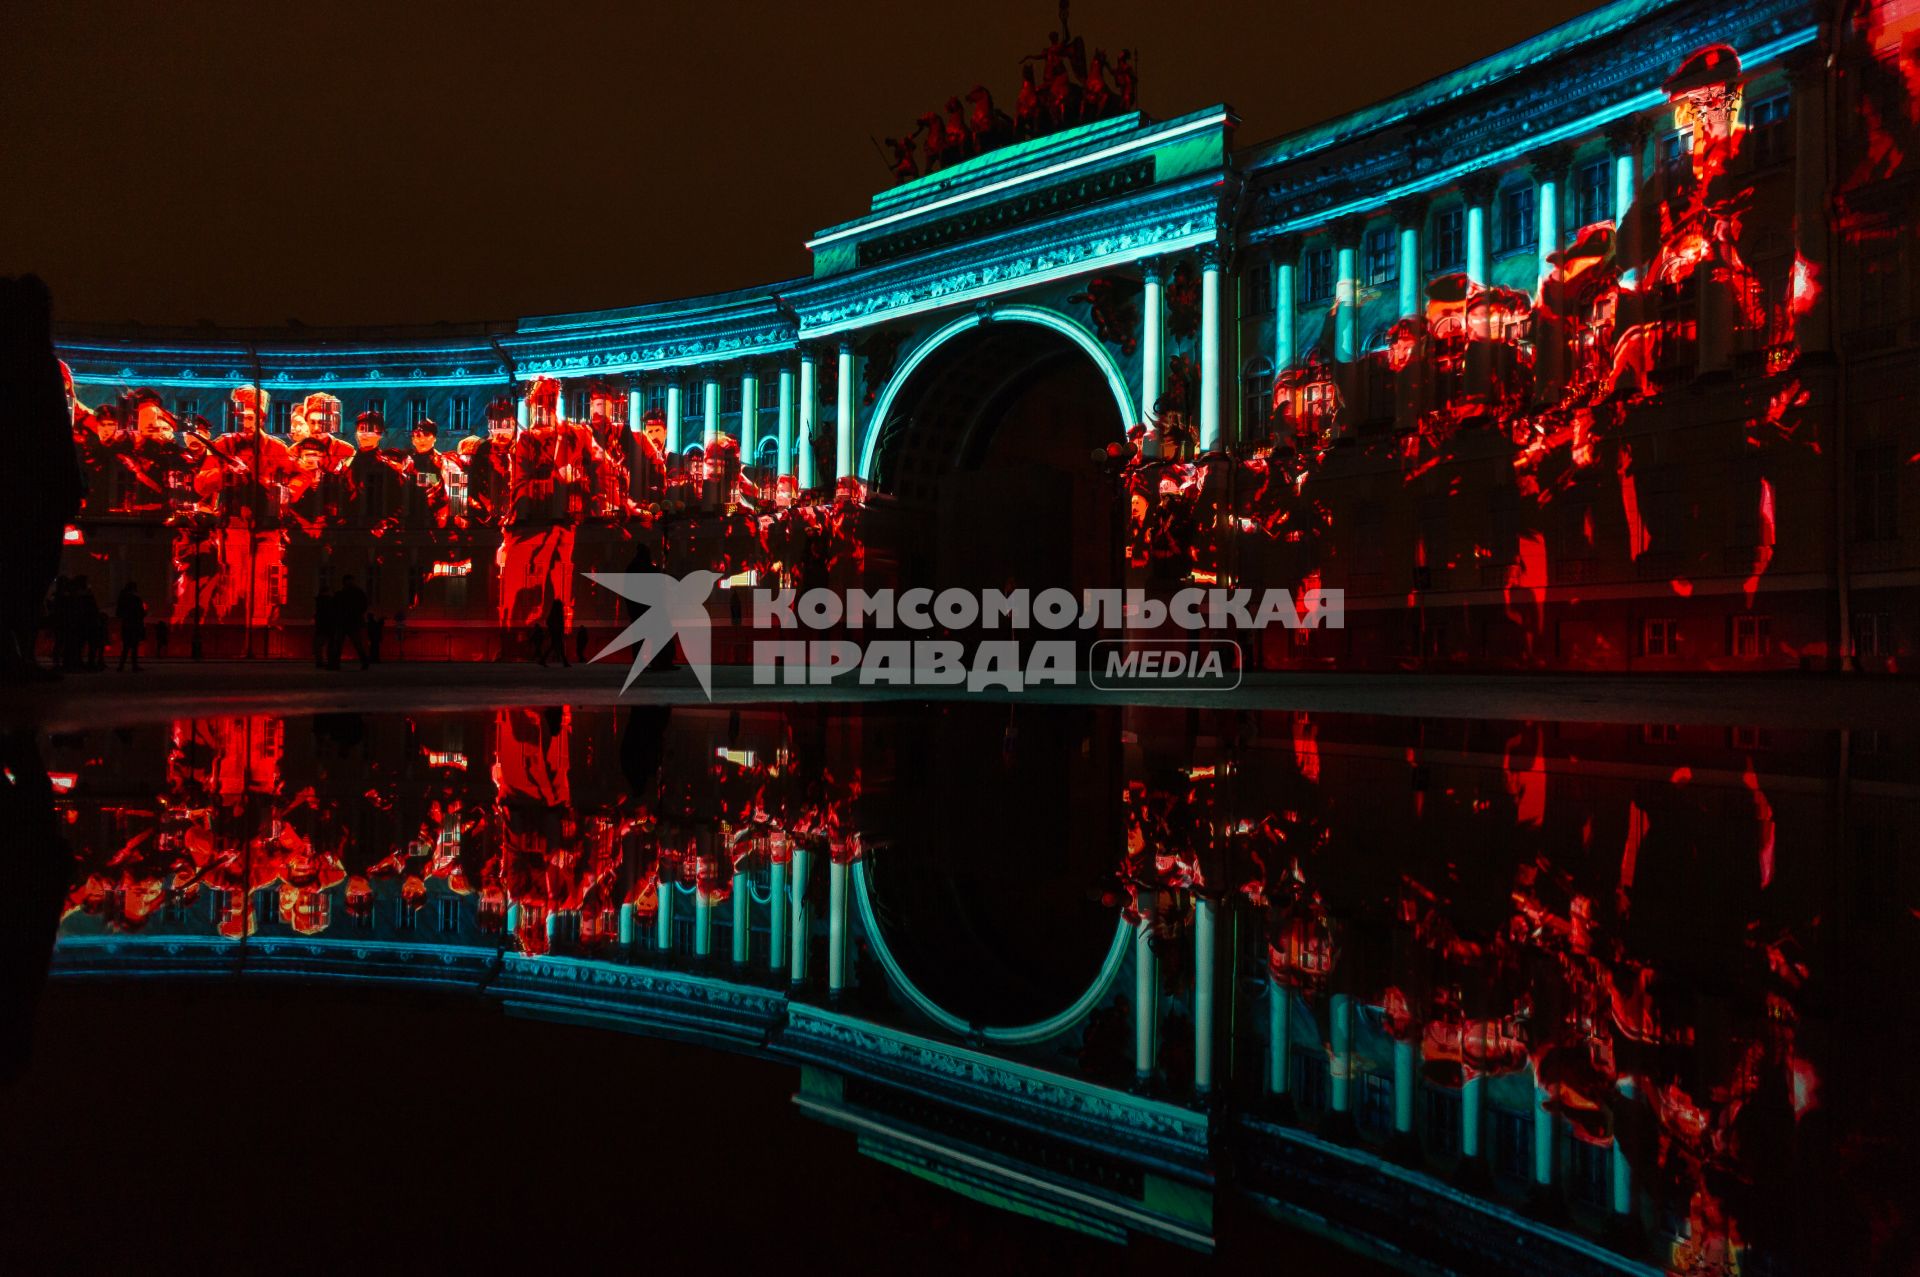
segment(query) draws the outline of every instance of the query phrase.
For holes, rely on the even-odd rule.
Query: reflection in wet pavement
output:
[[[656,1055],[717,1047],[783,1068],[755,1078],[883,1164],[1093,1237],[1150,1239],[1252,1260],[1316,1235],[1365,1254],[1462,1272],[1902,1272],[1915,1263],[1906,1089],[1920,886],[1897,844],[1920,814],[1915,733],[1370,717],[1264,710],[885,704],[210,717],[41,740],[56,816],[77,860],[52,967],[64,979],[138,980],[162,1006],[204,984],[441,992],[540,1019],[668,1039]],[[727,1104],[691,1074],[677,1084],[693,1109]]]

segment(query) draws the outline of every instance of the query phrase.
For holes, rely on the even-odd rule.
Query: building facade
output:
[[[811,277],[678,303],[415,332],[179,334],[70,327],[60,341],[84,405],[145,386],[172,418],[227,429],[235,385],[266,391],[268,435],[297,433],[295,406],[318,392],[340,399],[343,422],[377,411],[404,484],[407,428],[430,416],[446,454],[465,459],[502,396],[528,428],[530,392],[558,394],[555,420],[587,424],[612,456],[657,412],[668,474],[651,489],[623,462],[618,500],[577,502],[543,523],[568,527],[560,565],[539,581],[499,583],[510,534],[467,513],[460,482],[431,522],[332,507],[303,535],[286,518],[207,548],[246,502],[190,477],[141,506],[104,431],[89,464],[100,478],[67,563],[102,586],[167,579],[173,620],[223,650],[276,651],[329,577],[357,563],[381,610],[406,613],[424,654],[484,655],[556,596],[580,625],[612,623],[616,600],[570,582],[577,572],[625,564],[641,541],[668,563],[788,580],[811,553],[836,581],[1180,587],[1317,585],[1346,591],[1347,629],[1262,639],[1252,659],[1268,668],[1902,669],[1920,626],[1912,382],[1911,180],[1902,169],[1916,115],[1904,68],[1914,18],[1901,3],[1837,7],[1807,0],[1623,1],[1399,97],[1286,138],[1244,147],[1225,106],[1155,123],[1133,112],[996,149],[875,196],[866,214],[813,236]],[[282,475],[239,476],[294,501]],[[247,583],[209,594],[206,574]]]

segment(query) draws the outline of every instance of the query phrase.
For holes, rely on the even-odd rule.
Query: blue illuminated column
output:
[[[732,894],[731,959],[735,965],[745,965],[750,959],[751,921],[751,878],[746,872],[736,872],[733,877]]]
[[[704,379],[703,392],[703,423],[702,444],[703,452],[710,452],[717,437],[720,400],[720,386],[716,374],[709,373]]]
[[[633,945],[636,939],[635,926],[635,912],[633,904],[629,902],[621,905],[618,914],[618,931],[619,943],[624,947]]]
[[[1614,1213],[1622,1216],[1632,1214],[1634,1207],[1631,1169],[1627,1160],[1620,1136],[1620,1121],[1615,1121],[1611,1159],[1612,1180],[1611,1187],[1611,1203]],[[1635,1087],[1629,1079],[1621,1079],[1617,1085],[1622,1096],[1630,1100],[1635,1097]]]
[[[1568,147],[1552,147],[1533,158],[1533,166],[1537,187],[1536,230],[1537,234],[1538,278],[1544,281],[1554,270],[1549,258],[1561,248],[1561,216],[1558,198],[1560,180],[1570,157]]]
[[[751,365],[742,373],[741,392],[741,420],[739,430],[739,439],[742,461],[751,465],[758,450],[759,387],[757,371]]]
[[[810,932],[810,916],[806,893],[810,852],[797,846],[792,854],[793,880],[790,903],[792,943],[790,970],[790,982],[795,985],[805,984],[807,976],[808,954]]]
[[[1614,154],[1612,214],[1617,229],[1623,226],[1634,199],[1637,180],[1637,156],[1647,136],[1646,126],[1639,120],[1631,118],[1620,122],[1608,131],[1608,138]]]
[[[849,866],[836,857],[829,864],[829,918],[828,987],[830,995],[838,995],[845,988]]]
[[[837,415],[835,441],[835,479],[854,475],[854,448],[856,417],[856,395],[854,349],[851,339],[844,339],[839,343],[838,356]]]
[[[787,863],[775,859],[770,868],[770,917],[769,968],[777,972],[785,966],[787,958],[788,914],[787,887]],[[785,837],[776,833],[775,838]]]
[[[1150,419],[1163,390],[1164,364],[1163,338],[1164,334],[1164,299],[1161,266],[1157,259],[1148,259],[1142,263],[1143,290],[1142,305],[1143,312],[1141,342],[1141,411],[1143,419]]]
[[[1210,244],[1201,250],[1200,400],[1198,430],[1200,451],[1204,454],[1216,450],[1221,443],[1220,364],[1220,255],[1218,247]]]
[[[1275,326],[1273,355],[1276,375],[1284,372],[1293,365],[1296,357],[1296,330],[1297,266],[1298,241],[1291,236],[1277,242],[1274,250],[1276,263],[1274,322]]]
[[[712,900],[706,889],[696,884],[694,891],[694,955],[704,959],[712,954]]]
[[[1547,1106],[1549,1095],[1546,1089],[1535,1084],[1533,1172],[1536,1185],[1549,1187],[1553,1180],[1554,1142],[1553,1115]]]
[[[640,433],[642,426],[643,414],[644,384],[636,379],[630,382],[627,395],[627,428],[630,433]]]
[[[1205,1094],[1211,1091],[1213,1084],[1213,1067],[1215,1002],[1216,902],[1201,896],[1195,901],[1194,932],[1195,955],[1193,1020],[1194,1026],[1194,1085],[1196,1093]]]
[[[1397,1135],[1411,1135],[1413,1128],[1415,1077],[1417,1050],[1415,1042],[1395,1039],[1393,1049],[1394,1087],[1394,1128]]]
[[[804,490],[813,488],[816,482],[813,440],[816,432],[817,400],[815,357],[811,349],[802,349],[798,385],[798,431],[797,486]]]
[[[668,385],[666,401],[666,429],[665,450],[669,455],[679,453],[682,448],[683,389],[677,380]]]
[[[1290,1088],[1290,1058],[1292,995],[1290,990],[1270,977],[1268,983],[1268,1052],[1266,1089],[1270,1096],[1278,1097],[1287,1095]]]
[[[1135,1022],[1135,1067],[1137,1079],[1146,1080],[1152,1076],[1156,1065],[1159,1003],[1157,960],[1151,945],[1152,928],[1151,905],[1143,900],[1140,907],[1142,916],[1136,924],[1134,940],[1135,990],[1134,1002]]]
[[[1462,1157],[1466,1159],[1477,1159],[1480,1155],[1480,1139],[1484,1084],[1484,1077],[1476,1073],[1464,1080],[1461,1090],[1461,1127],[1460,1148]]]
[[[1424,230],[1428,204],[1424,198],[1411,198],[1394,203],[1392,207],[1399,235],[1398,303],[1396,311],[1397,318],[1409,318],[1423,313],[1424,276],[1421,253],[1421,238]]]
[[[1358,308],[1359,297],[1356,249],[1350,245],[1351,230],[1342,233],[1341,243],[1335,250],[1336,278],[1334,310],[1335,324],[1334,354],[1339,364],[1350,364],[1356,359],[1358,351]]]
[[[1352,1037],[1353,1013],[1351,996],[1344,994],[1334,994],[1330,1001],[1329,1017],[1330,1021],[1329,1097],[1331,1110],[1338,1115],[1351,1112]]]
[[[1486,209],[1483,202],[1471,199],[1465,210],[1466,272],[1471,286],[1484,287],[1488,282],[1488,259],[1486,229]]]
[[[777,394],[777,475],[782,478],[790,477],[793,473],[792,445],[793,441],[794,409],[793,399],[794,385],[794,374],[791,368],[783,367],[779,370]]]

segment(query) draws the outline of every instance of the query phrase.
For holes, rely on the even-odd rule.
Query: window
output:
[[[450,403],[450,425],[457,431],[466,432],[472,430],[472,402],[467,396],[455,396]]]
[[[1893,444],[1860,448],[1855,454],[1854,479],[1854,539],[1860,541],[1885,541],[1895,539],[1898,533],[1898,456]]]
[[[1464,269],[1465,264],[1465,209],[1452,208],[1435,215],[1432,222],[1429,251],[1429,269],[1432,274]]]
[[[1670,178],[1690,171],[1691,165],[1690,157],[1693,149],[1693,137],[1691,129],[1682,129],[1669,133],[1660,139],[1658,150],[1658,162],[1661,173]]]
[[[1329,1076],[1328,1059],[1319,1051],[1296,1050],[1293,1057],[1292,1090],[1297,1107],[1306,1112],[1320,1112],[1328,1108]]]
[[[1887,612],[1855,613],[1852,629],[1855,653],[1860,656],[1890,656],[1895,654],[1896,648],[1892,623],[1892,614]]]
[[[1603,1208],[1611,1204],[1611,1146],[1599,1145],[1576,1139],[1572,1143],[1570,1185],[1574,1199],[1591,1208]]]
[[[386,399],[382,396],[372,396],[365,401],[365,411],[377,413],[384,419],[386,408]]]
[[[1728,741],[1730,748],[1742,751],[1752,751],[1768,749],[1771,745],[1771,733],[1765,728],[1747,726],[1737,726],[1729,728]]]
[[[1275,373],[1271,359],[1263,358],[1250,361],[1243,374],[1243,397],[1242,426],[1250,438],[1266,434]]]
[[[1366,1072],[1360,1076],[1360,1097],[1358,1121],[1363,1130],[1383,1136],[1391,1134],[1394,1111],[1394,1091],[1392,1078]],[[1296,629],[1295,634],[1308,633],[1303,629]]]
[[[1754,103],[1743,112],[1746,130],[1742,146],[1755,168],[1764,168],[1784,161],[1791,156],[1791,138],[1788,94],[1782,92]]]
[[[1431,1088],[1426,1091],[1423,1120],[1426,1150],[1433,1156],[1447,1158],[1458,1156],[1460,1146],[1461,1104],[1458,1091]]]
[[[445,933],[453,933],[459,931],[459,903],[452,899],[441,898],[436,901],[436,930]]]
[[[409,427],[414,423],[430,417],[428,400],[424,397],[414,396],[408,400],[408,421]]]
[[[1732,622],[1731,654],[1739,658],[1755,659],[1769,655],[1770,649],[1770,617],[1751,615],[1736,615]]]
[[[1497,1173],[1509,1179],[1525,1180],[1531,1177],[1533,1135],[1531,1115],[1500,1109],[1493,1109],[1494,1162]]]
[[[1610,196],[1610,161],[1603,158],[1577,167],[1573,175],[1573,210],[1575,230],[1613,217]]]
[[[1326,301],[1332,297],[1334,289],[1332,251],[1327,246],[1308,250],[1303,256],[1301,274],[1301,301],[1308,304]]]
[[[255,899],[256,923],[263,926],[280,921],[279,898],[277,891],[267,890],[258,894]]]
[[[666,413],[669,388],[666,384],[655,383],[649,385],[646,389],[645,408],[649,411],[657,408],[662,414]]]
[[[1364,242],[1364,253],[1366,280],[1369,285],[1384,285],[1397,282],[1399,275],[1398,233],[1395,227],[1378,225],[1367,232]]]
[[[283,399],[271,405],[271,422],[269,429],[271,433],[284,436],[290,434],[292,403]]]
[[[1515,253],[1537,249],[1537,239],[1535,233],[1535,196],[1531,186],[1522,184],[1503,188],[1497,195],[1496,252]]]
[[[743,382],[736,377],[723,382],[721,412],[727,415],[738,415],[742,413],[743,397]]]
[[[199,400],[192,398],[183,398],[176,401],[174,408],[176,418],[182,428],[186,427],[193,416],[199,414],[200,410]]]
[[[1642,654],[1651,657],[1664,657],[1677,655],[1677,621],[1665,618],[1651,618],[1644,620],[1642,634],[1643,639]]]
[[[1274,289],[1273,284],[1275,268],[1272,262],[1262,259],[1253,263],[1244,275],[1244,314],[1259,315],[1271,312],[1274,308]]]
[[[408,902],[403,899],[397,902],[396,922],[398,929],[405,931],[411,931],[417,928],[418,910]]]
[[[1643,743],[1658,745],[1674,745],[1679,743],[1679,728],[1677,724],[1659,723],[1643,724],[1641,733]]]

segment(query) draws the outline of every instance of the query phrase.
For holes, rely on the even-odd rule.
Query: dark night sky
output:
[[[1057,11],[1044,0],[995,0],[893,7],[757,3],[395,4],[125,3],[11,6],[0,25],[15,56],[0,84],[0,271],[38,270],[53,286],[61,319],[229,324],[430,322],[592,309],[770,282],[806,272],[805,237],[857,214],[888,177],[866,136],[903,130],[915,115],[980,81],[1010,110],[1021,55],[1042,48]],[[1072,25],[1093,46],[1139,48],[1143,107],[1162,119],[1225,100],[1240,113],[1244,146],[1390,95],[1598,6],[1596,0],[1371,0],[1370,4],[1079,0]]]

